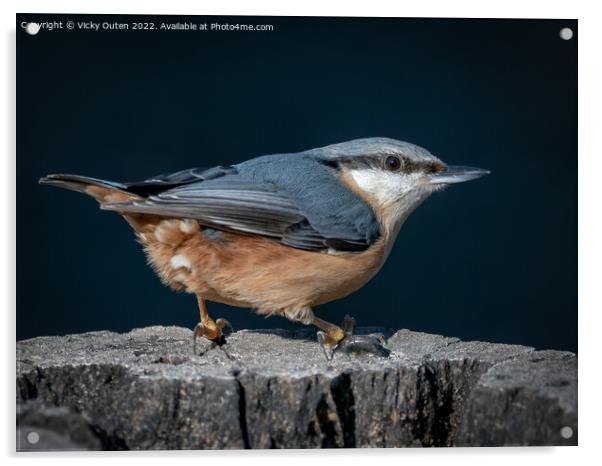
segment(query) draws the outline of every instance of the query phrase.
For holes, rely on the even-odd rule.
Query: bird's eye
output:
[[[397,171],[400,169],[401,165],[401,161],[399,157],[395,156],[388,156],[385,160],[385,166],[387,170],[392,171]]]

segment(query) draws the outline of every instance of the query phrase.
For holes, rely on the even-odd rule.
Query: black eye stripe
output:
[[[439,162],[433,161],[414,161],[401,154],[393,154],[384,154],[348,157],[339,157],[335,159],[330,159],[322,160],[323,164],[335,169],[340,169],[344,167],[348,169],[359,169],[363,168],[380,169],[384,169],[388,171],[403,171],[404,173],[423,172],[428,174],[438,172],[445,170],[445,165]],[[399,160],[399,167],[395,169],[388,166],[387,161],[390,157]]]
[[[339,163],[337,160],[331,160],[327,159],[321,161],[323,164],[329,167],[334,169],[338,169],[340,168]]]

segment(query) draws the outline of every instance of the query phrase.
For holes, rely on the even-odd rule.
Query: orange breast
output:
[[[163,220],[157,225],[147,225],[139,230],[139,237],[146,250],[150,262],[165,283],[175,289],[203,295],[209,300],[242,307],[251,307],[262,313],[277,314],[287,309],[316,306],[345,296],[357,290],[373,277],[382,265],[389,248],[385,247],[385,243],[382,239],[366,251],[358,253],[337,253],[311,252],[288,247],[276,241],[257,237],[192,227],[191,221]]]

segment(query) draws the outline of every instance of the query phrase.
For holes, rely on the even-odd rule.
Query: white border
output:
[[[257,15],[308,16],[362,16],[467,17],[534,18],[576,18],[578,12],[586,8],[570,2],[554,0],[542,2],[519,0],[508,0],[495,2],[481,2],[474,0],[464,0],[456,1],[436,0],[417,2],[389,2],[382,0],[373,0],[366,2],[309,0],[293,2],[284,2],[264,0],[255,0],[251,2],[242,0],[230,0],[205,2],[176,0],[164,1],[152,0],[141,2],[122,0],[88,0],[84,3],[80,0],[55,0],[51,2],[40,0],[22,0],[17,3],[18,12],[59,13],[172,14]]]
[[[129,457],[132,462],[142,464],[165,462],[169,456],[185,462],[243,461],[247,464],[303,464],[326,461],[331,464],[365,464],[370,461],[385,462],[417,461],[421,463],[480,465],[485,461],[490,465],[543,461],[551,465],[565,465],[569,462],[589,463],[595,456],[601,417],[598,393],[601,389],[599,332],[602,327],[602,304],[598,263],[602,263],[600,221],[602,206],[599,185],[602,157],[599,113],[602,106],[600,86],[602,75],[599,57],[602,25],[593,2],[542,1],[510,0],[491,2],[463,0],[448,1],[390,2],[375,0],[353,3],[346,1],[305,0],[294,3],[262,0],[214,1],[209,2],[170,0],[137,2],[128,0],[40,1],[21,0],[17,2],[2,2],[2,59],[1,86],[4,105],[1,113],[0,140],[3,148],[0,193],[3,205],[1,273],[1,296],[6,299],[2,311],[4,319],[3,363],[3,382],[0,386],[0,397],[6,404],[0,430],[1,451],[14,462],[14,397],[15,253],[15,144],[14,101],[15,71],[15,12],[81,13],[186,14],[321,16],[489,17],[520,18],[579,18],[579,70],[579,336],[580,382],[579,399],[579,448],[521,448],[487,449],[391,450],[306,451],[291,450],[275,452],[158,452],[86,454],[82,453],[60,453],[40,455],[19,455],[27,463],[42,455],[44,463],[51,464],[85,460],[93,464],[111,458]]]

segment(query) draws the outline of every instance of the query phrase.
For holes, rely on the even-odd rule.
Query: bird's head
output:
[[[386,233],[395,235],[409,214],[425,200],[429,195],[450,185],[476,179],[489,173],[489,170],[460,166],[449,166],[423,148],[406,142],[385,138],[366,138],[320,148],[320,156],[324,162],[337,170],[340,180],[372,206]]]

